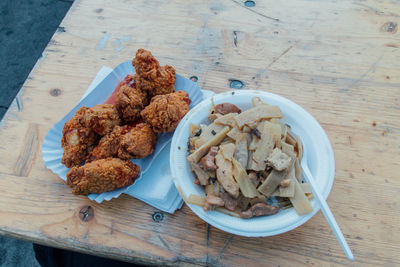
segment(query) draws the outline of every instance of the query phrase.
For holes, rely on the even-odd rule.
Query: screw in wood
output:
[[[165,215],[161,212],[155,212],[152,216],[153,220],[156,222],[161,222],[163,220],[164,216]]]

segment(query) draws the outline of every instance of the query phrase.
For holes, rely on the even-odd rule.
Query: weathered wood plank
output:
[[[106,1],[80,0],[75,2],[62,23],[63,30],[56,32],[0,126],[0,233],[45,244],[123,260],[152,264],[236,266],[251,265],[326,265],[387,266],[400,265],[399,211],[400,131],[400,39],[398,30],[400,7],[396,1],[278,1],[255,1],[256,7],[246,9],[240,1]],[[131,58],[139,47],[150,49],[162,63],[175,66],[177,72],[187,77],[196,75],[201,88],[221,92],[229,90],[230,78],[242,81],[245,89],[265,90],[289,98],[302,106],[320,122],[328,134],[334,150],[336,162],[335,182],[328,201],[357,259],[353,264],[347,260],[320,212],[304,225],[288,233],[268,238],[248,238],[231,235],[209,226],[197,217],[186,207],[172,215],[166,214],[161,224],[150,219],[155,209],[127,196],[100,204],[72,195],[64,182],[43,166],[40,146],[48,130],[76,104],[98,70],[104,65],[113,67]],[[86,222],[80,219],[79,211],[89,205],[95,216]]]

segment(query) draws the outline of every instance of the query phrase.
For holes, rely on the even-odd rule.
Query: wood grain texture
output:
[[[400,266],[400,179],[400,40],[398,26],[400,22],[400,3],[396,1],[348,1],[340,0],[256,1],[256,7],[245,8],[242,1],[135,1],[80,0],[75,2],[61,24],[62,30],[56,32],[0,125],[0,233],[45,244],[123,260],[151,264],[232,266],[345,265],[358,266]],[[300,104],[319,121],[327,133],[334,149],[336,164],[335,181],[328,202],[357,260],[349,263],[321,213],[299,228],[281,235],[267,238],[248,238],[231,235],[209,226],[197,217],[186,207],[172,215],[166,214],[162,222],[156,224],[151,217],[155,209],[127,195],[101,204],[73,195],[63,181],[44,167],[40,148],[47,131],[75,105],[99,69],[104,65],[113,67],[133,57],[136,50],[141,47],[150,49],[163,64],[174,65],[178,73],[188,77],[196,75],[201,88],[218,92],[229,91],[229,79],[238,79],[244,83],[244,89],[257,89],[279,94]],[[94,217],[86,222],[79,219],[79,211],[88,204],[93,208]]]

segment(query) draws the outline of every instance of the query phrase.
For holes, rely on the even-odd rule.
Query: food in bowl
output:
[[[64,125],[61,145],[64,149],[61,161],[67,168],[71,168],[67,174],[67,184],[73,189],[73,193],[85,195],[110,191],[132,184],[139,175],[140,168],[128,160],[135,159],[141,159],[153,154],[157,143],[157,133],[173,132],[178,124],[188,111],[191,101],[187,93],[183,91],[176,91],[174,86],[176,79],[175,69],[170,66],[160,66],[158,61],[153,56],[150,51],[139,49],[132,63],[136,71],[135,75],[128,75],[117,87],[106,103],[96,105],[92,107],[81,107],[71,119]]]
[[[299,138],[294,138],[290,131],[290,127],[282,122],[283,114],[278,106],[272,106],[262,102],[260,98],[254,97],[252,101],[252,108],[243,111],[232,103],[222,103],[211,107],[208,118],[211,124],[191,125],[188,143],[189,156],[187,160],[196,178],[194,183],[204,188],[206,197],[191,194],[187,199],[188,203],[202,206],[205,211],[214,210],[245,219],[254,217],[274,215],[281,209],[293,207],[300,216],[314,211],[309,201],[312,197],[310,185],[302,182],[301,172],[302,145]]]

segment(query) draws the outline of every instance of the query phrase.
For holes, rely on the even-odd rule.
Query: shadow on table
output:
[[[89,255],[55,248],[48,247],[36,244],[33,244],[34,249],[37,260],[42,267],[90,267],[94,266],[99,267],[114,266],[123,267],[144,266],[141,265],[123,262],[118,261]]]

